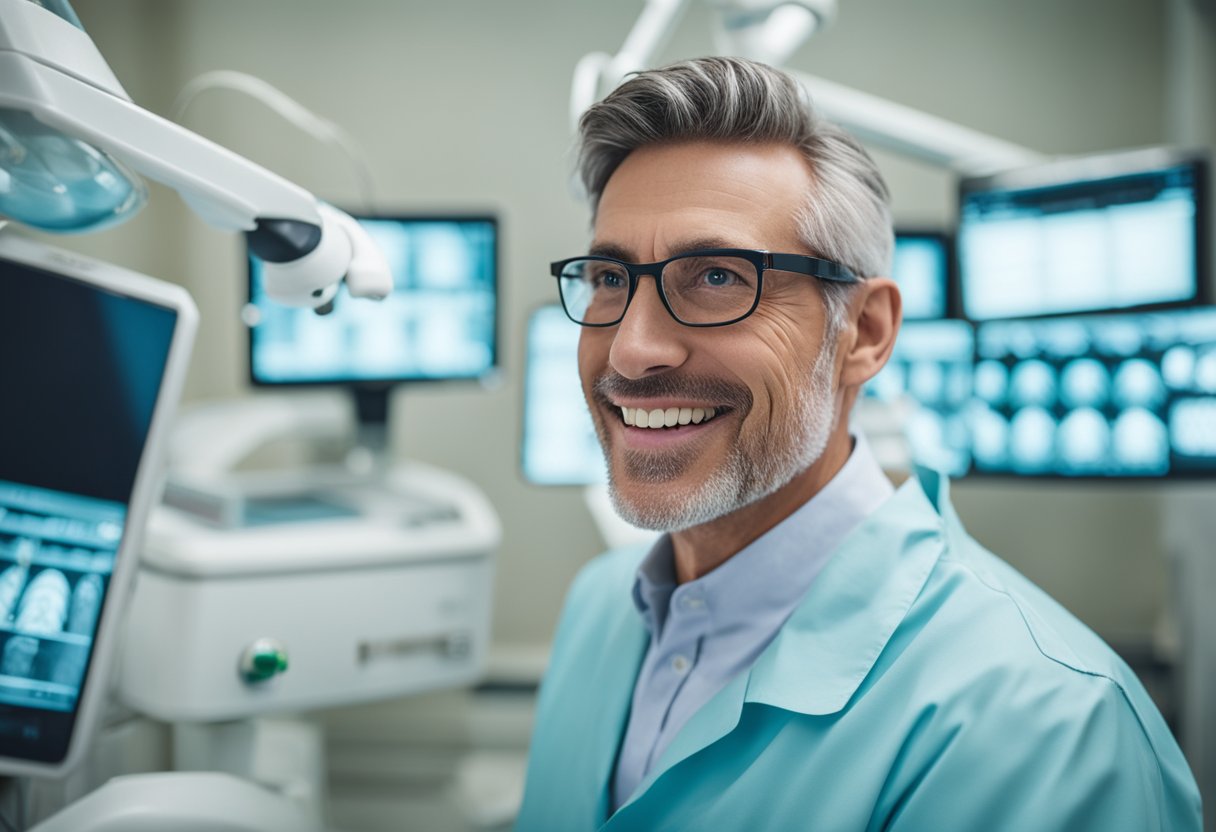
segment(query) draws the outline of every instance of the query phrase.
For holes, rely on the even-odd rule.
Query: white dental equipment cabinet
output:
[[[184,413],[171,444],[166,500],[150,519],[120,677],[121,697],[142,712],[167,720],[225,720],[254,714],[325,707],[468,683],[476,679],[485,657],[489,631],[492,555],[501,540],[498,516],[478,488],[451,473],[416,462],[354,470],[347,466],[290,466],[277,470],[236,472],[241,448],[250,452],[295,430],[337,440],[351,433],[350,416],[338,393],[259,396]],[[285,670],[260,653],[268,642],[285,652]],[[202,513],[174,506],[198,506]]]
[[[118,698],[137,711],[173,725],[173,768],[184,771],[222,771],[290,796],[316,824],[324,813],[324,753],[319,728],[306,720],[259,719],[473,684],[484,669],[489,642],[493,561],[501,536],[498,517],[478,488],[451,473],[416,462],[389,465],[356,446],[347,465],[296,464],[270,470],[238,471],[244,458],[289,436],[331,446],[354,434],[353,415],[339,391],[319,393],[256,395],[248,399],[201,406],[183,414],[172,437],[166,500],[150,517],[117,675]]]

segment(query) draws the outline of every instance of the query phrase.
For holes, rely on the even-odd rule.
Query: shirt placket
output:
[[[662,692],[665,705],[647,757],[645,771],[650,771],[680,725],[673,725],[671,719],[680,696],[696,669],[709,624],[707,604],[703,596],[691,587],[680,587],[673,593],[670,604],[667,625],[659,645],[660,656],[654,667],[654,685],[652,689],[657,693]]]

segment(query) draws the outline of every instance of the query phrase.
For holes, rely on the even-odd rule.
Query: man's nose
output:
[[[687,360],[688,354],[685,339],[689,329],[675,321],[665,307],[659,294],[657,276],[644,275],[640,277],[637,289],[622,320],[617,326],[609,356],[609,364],[621,375],[628,378],[639,378],[678,367]]]

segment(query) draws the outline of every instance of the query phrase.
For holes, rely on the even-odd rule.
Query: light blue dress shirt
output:
[[[1038,588],[967,535],[949,501],[947,480],[923,470],[846,536],[762,654],[691,716],[623,805],[613,812],[610,799],[615,765],[650,635],[630,598],[644,549],[617,549],[583,569],[569,592],[539,697],[518,832],[686,832],[691,829],[724,832],[1026,832],[1198,832],[1202,828],[1198,788],[1170,731],[1135,675],[1100,639]]]
[[[854,447],[844,466],[819,492],[792,515],[708,574],[677,587],[670,535],[663,535],[639,566],[632,598],[652,638],[633,693],[630,715],[615,774],[612,805],[614,810],[627,800],[689,718],[734,677],[751,666],[776,635],[839,544],[895,491],[862,437],[854,437]]]

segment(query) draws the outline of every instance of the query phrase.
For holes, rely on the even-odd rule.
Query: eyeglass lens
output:
[[[662,293],[676,318],[684,323],[703,324],[725,323],[747,314],[756,302],[759,284],[757,266],[747,259],[721,255],[692,255],[673,259],[665,265],[660,276]],[[610,324],[621,320],[629,297],[629,276],[624,266],[613,262],[591,259],[577,259],[565,264],[559,279],[559,287],[567,312],[578,322],[593,324]]]

